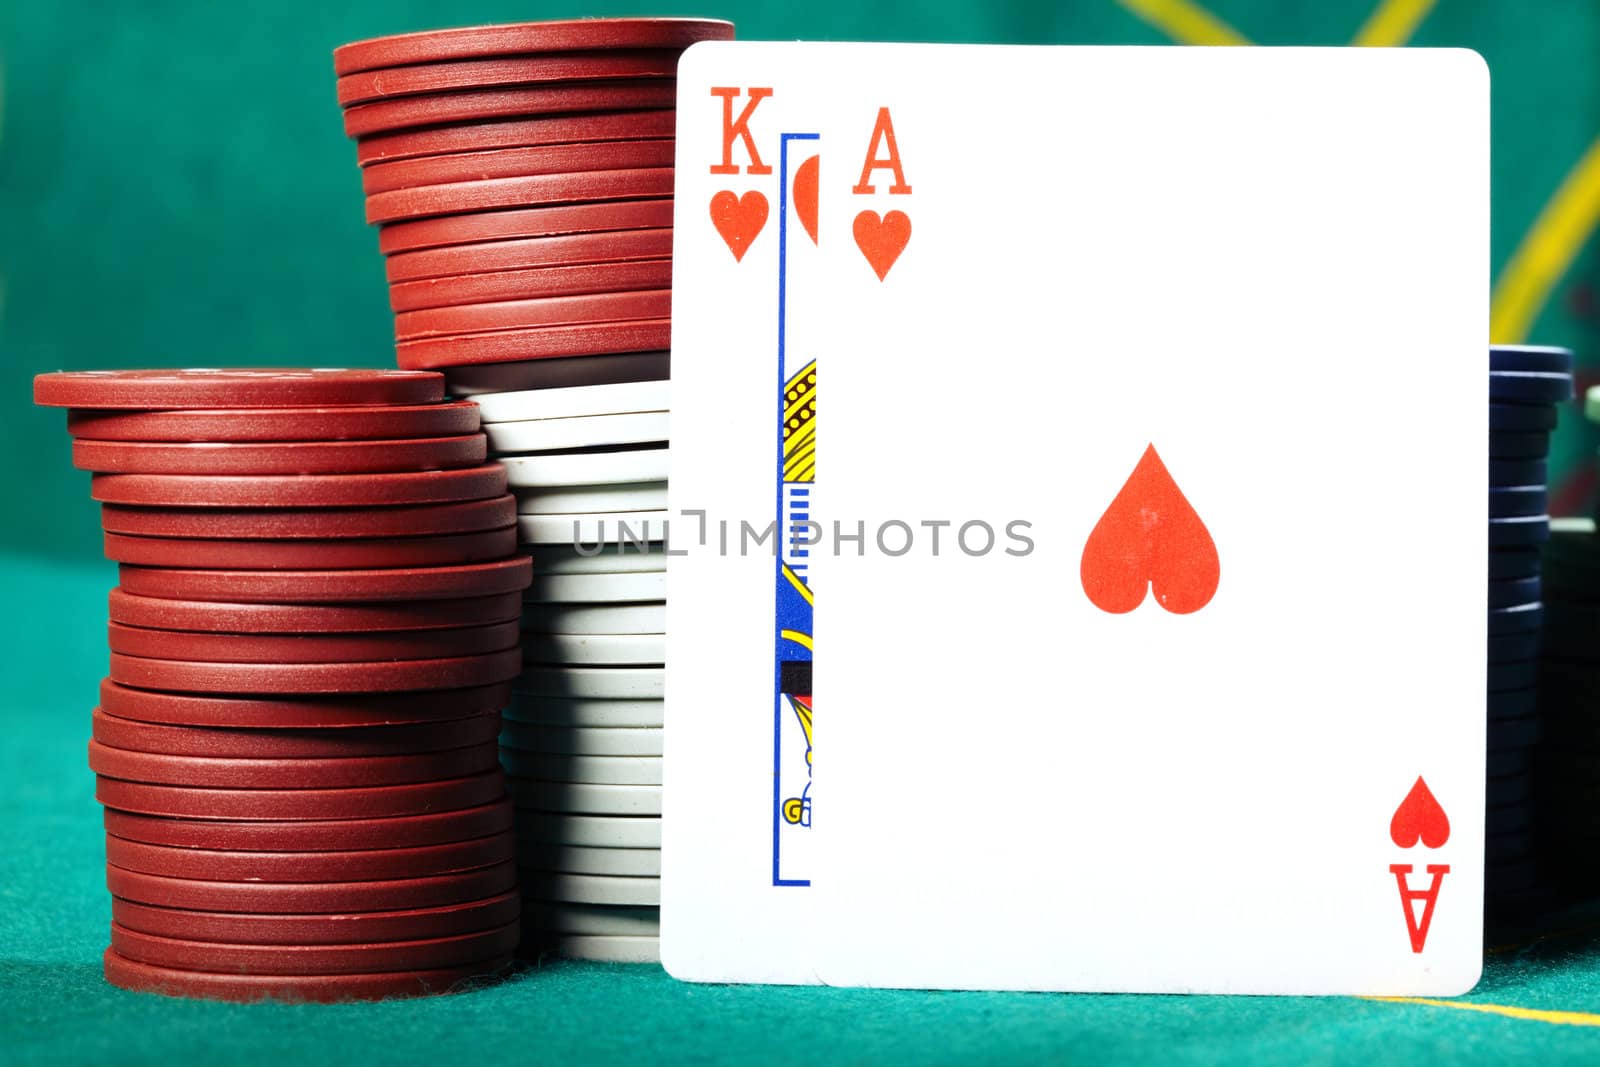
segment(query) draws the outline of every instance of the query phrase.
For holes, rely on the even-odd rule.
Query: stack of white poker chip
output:
[[[665,560],[668,382],[649,381],[501,392],[474,392],[492,455],[503,463],[518,503],[520,539],[534,559],[534,581],[525,594],[522,627],[525,668],[505,716],[500,751],[517,810],[518,854],[525,896],[524,929],[530,931],[529,947],[592,960],[658,961],[662,723],[665,628]]]

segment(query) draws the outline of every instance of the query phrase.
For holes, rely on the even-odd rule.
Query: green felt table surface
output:
[[[670,1062],[804,1064],[841,1062],[1004,1063],[1040,1060],[1172,1064],[1244,1063],[1600,1063],[1600,923],[1579,911],[1551,924],[1554,934],[1490,951],[1479,989],[1459,1001],[1426,1003],[1356,999],[1176,997],[921,992],[693,985],[676,982],[655,966],[543,961],[494,986],[440,998],[351,1005],[221,1004],[123,992],[104,982],[99,964],[109,925],[102,829],[85,754],[96,687],[105,669],[105,598],[116,577],[111,564],[65,564],[0,553],[1,641],[6,653],[0,785],[0,1064],[294,1063],[297,1067],[367,1061],[401,1064]]]

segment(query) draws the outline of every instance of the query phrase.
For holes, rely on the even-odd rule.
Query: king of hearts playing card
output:
[[[721,43],[693,47],[680,66],[673,302],[673,441],[661,948],[669,972],[690,980],[1038,990],[1449,995],[1472,987],[1480,964],[1483,877],[1488,76],[1476,55],[1454,51],[1055,48]]]

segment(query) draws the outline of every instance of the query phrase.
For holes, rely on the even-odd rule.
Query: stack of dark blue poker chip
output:
[[[1551,536],[1542,553],[1546,577],[1546,612],[1539,686],[1539,709],[1545,732],[1536,763],[1540,849],[1557,889],[1568,899],[1589,899],[1600,893],[1600,760],[1600,582],[1600,542],[1594,518],[1553,519]],[[1600,396],[1592,397],[1591,418],[1600,413]]]
[[[1546,611],[1540,548],[1550,540],[1547,461],[1550,436],[1557,422],[1557,406],[1571,399],[1573,355],[1568,350],[1526,346],[1491,347],[1490,360],[1488,731],[1485,879],[1486,906],[1491,916],[1518,913],[1545,901],[1550,887],[1536,842],[1535,753],[1546,731],[1539,704],[1541,637]]]

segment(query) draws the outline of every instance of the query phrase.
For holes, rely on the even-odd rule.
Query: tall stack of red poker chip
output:
[[[487,463],[475,405],[443,401],[443,378],[430,372],[316,370],[61,373],[35,379],[36,402],[68,408],[76,465],[94,472],[91,495],[103,504],[106,556],[120,563],[120,585],[110,593],[111,676],[102,682],[88,755],[105,815],[113,926],[104,961],[108,980],[126,988],[214,998],[341,1000],[443,992],[506,967],[521,936],[511,808],[496,758],[500,716],[521,661],[516,620],[531,566],[516,550],[514,502],[499,464]]]
[[[383,38],[346,45],[333,54],[347,133],[357,141],[369,222],[380,226],[401,367],[443,369],[453,393],[481,402],[492,455],[504,461],[517,501],[522,542],[533,546],[535,575],[523,621],[527,667],[507,716],[502,755],[517,802],[528,928],[542,927],[539,945],[580,957],[637,961],[658,959],[666,467],[676,75],[679,56],[691,43],[733,38],[726,22],[682,19],[607,19],[466,28]],[[579,541],[612,543],[597,556],[574,550]]]

